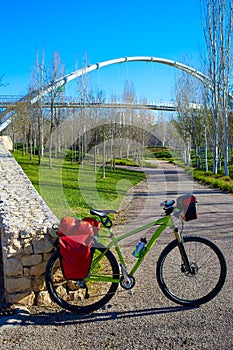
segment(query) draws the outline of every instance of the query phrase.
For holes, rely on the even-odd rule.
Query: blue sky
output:
[[[0,71],[0,76],[4,74],[3,82],[8,85],[0,87],[0,95],[15,94],[26,94],[33,65],[36,59],[36,53],[44,51],[46,64],[50,65],[55,51],[59,52],[61,59],[65,66],[65,73],[75,70],[76,63],[80,69],[85,55],[90,64],[127,56],[153,56],[165,58],[187,63],[187,61],[199,69],[200,52],[204,50],[204,42],[200,15],[199,0],[165,0],[161,1],[151,0],[144,1],[134,0],[119,0],[113,2],[109,0],[89,1],[78,0],[54,1],[9,0],[1,2],[1,13],[0,30],[1,34]],[[113,94],[121,96],[126,79],[134,82],[135,91],[138,98],[145,97],[150,101],[159,100],[170,100],[173,95],[173,83],[176,70],[156,63],[127,63],[103,68],[88,75],[89,82],[93,88],[102,88],[106,93],[107,97]],[[67,87],[67,95],[72,89]]]

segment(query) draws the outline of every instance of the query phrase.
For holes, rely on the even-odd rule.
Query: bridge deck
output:
[[[110,101],[105,101],[100,103],[94,102],[85,102],[85,103],[78,101],[66,101],[55,102],[54,107],[57,108],[112,108],[127,109],[127,108],[155,110],[170,111],[177,111],[178,107],[176,102],[171,101],[156,101],[143,103],[141,102],[126,103],[121,101],[114,102]],[[25,103],[25,101],[22,101],[20,96],[14,96],[6,95],[4,96],[0,96],[0,108],[4,109],[8,108],[12,109],[16,108],[19,103]],[[200,109],[200,105],[192,103],[190,103],[190,109]],[[42,102],[41,105],[45,108],[50,108],[51,104],[48,102]]]

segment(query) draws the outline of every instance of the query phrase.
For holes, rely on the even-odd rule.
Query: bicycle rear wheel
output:
[[[193,271],[193,273],[189,273],[186,269],[182,260],[178,245],[176,240],[171,242],[162,252],[157,263],[156,273],[158,284],[165,295],[171,300],[179,304],[189,306],[197,306],[206,303],[215,297],[219,292],[223,286],[226,278],[226,271],[227,271],[225,259],[219,248],[212,242],[206,238],[195,236],[183,236],[184,247]]]
[[[53,301],[63,308],[75,313],[88,313],[96,310],[104,306],[112,298],[118,287],[119,275],[119,269],[118,264],[113,254],[109,251],[106,252],[96,264],[96,260],[101,253],[105,252],[106,248],[102,247],[94,248],[92,263],[88,279],[80,281],[68,280],[64,278],[60,264],[59,249],[53,253],[48,261],[45,274],[45,278],[47,289]]]

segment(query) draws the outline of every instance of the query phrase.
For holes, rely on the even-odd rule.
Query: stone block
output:
[[[6,301],[11,304],[15,304],[17,303],[22,305],[31,306],[33,305],[35,300],[35,296],[34,292],[27,291],[27,292],[20,293],[8,294],[6,297]]]
[[[23,256],[22,258],[22,262],[23,266],[31,266],[39,264],[42,260],[42,255],[38,254],[37,255]]]
[[[25,292],[26,290],[30,290],[30,287],[31,283],[30,279],[23,277],[20,277],[16,278],[7,278],[6,281],[6,290],[8,293]]]
[[[47,253],[51,251],[53,249],[53,245],[51,243],[48,239],[40,239],[42,240],[38,240],[34,242],[33,243],[33,249],[35,254],[43,253]]]
[[[30,275],[30,268],[28,267],[24,267],[23,269],[23,273],[24,277],[29,277]]]
[[[45,282],[44,275],[40,275],[38,276],[33,276],[31,282],[31,289],[34,291],[44,291],[45,289]]]
[[[51,255],[51,253],[44,253],[43,256],[43,260],[41,261],[46,261],[46,263],[49,259]]]
[[[24,252],[23,250],[24,255],[29,255],[33,254],[33,249],[31,244],[27,245],[25,248],[24,246]]]
[[[47,262],[43,262],[35,266],[32,266],[30,269],[30,275],[32,276],[36,276],[44,274],[46,267]]]
[[[18,276],[22,276],[23,272],[23,268],[22,264],[18,259],[14,258],[7,258],[5,262],[5,272],[7,276],[12,277]]]

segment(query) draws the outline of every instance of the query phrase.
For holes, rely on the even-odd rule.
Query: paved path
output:
[[[146,222],[156,216],[160,215],[161,209],[158,204],[163,200],[176,197],[178,193],[193,191],[198,199],[199,219],[186,224],[187,230],[211,238],[220,246],[224,253],[227,261],[228,271],[227,281],[222,290],[216,298],[207,304],[195,309],[189,309],[178,306],[164,297],[158,287],[155,276],[155,264],[159,253],[166,243],[172,237],[168,233],[163,236],[149,256],[136,276],[136,285],[134,291],[134,296],[120,290],[105,309],[88,316],[82,317],[68,313],[64,311],[54,312],[54,310],[30,315],[27,311],[16,317],[1,320],[3,325],[0,331],[0,343],[1,349],[46,349],[52,347],[56,349],[147,349],[194,349],[229,350],[233,349],[233,231],[232,223],[233,211],[233,196],[216,190],[212,190],[195,183],[180,169],[167,163],[159,163],[159,167],[155,169],[145,169],[149,176],[147,183],[141,184],[133,191],[133,199],[129,193],[127,207],[122,209],[121,216],[127,212],[130,216],[130,220],[124,224],[124,228],[118,226],[119,230],[131,229],[135,225]],[[134,242],[131,247],[124,247],[131,254]]]

